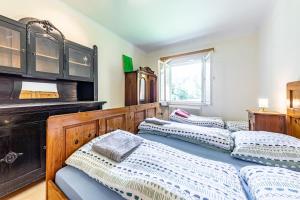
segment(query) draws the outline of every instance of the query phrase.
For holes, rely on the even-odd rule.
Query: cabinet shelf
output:
[[[20,52],[21,50],[16,48],[8,47],[9,46],[0,45],[1,50],[2,49],[14,51]]]
[[[54,60],[58,60],[60,58],[56,57],[50,56],[42,54],[38,54],[37,52],[36,56],[50,59]]]
[[[82,66],[86,67],[90,67],[90,65],[85,64],[78,62],[73,61],[69,61],[69,63]]]

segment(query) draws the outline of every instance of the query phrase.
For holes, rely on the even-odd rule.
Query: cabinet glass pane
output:
[[[58,74],[59,74],[59,44],[54,41],[53,40],[46,37],[37,37],[36,40],[36,71],[43,72]]]
[[[69,75],[74,76],[76,76],[90,78],[91,68],[91,55],[88,54],[71,48],[69,50]]]
[[[0,66],[3,66],[15,68],[20,68],[21,66],[21,61],[20,36],[20,32],[4,27],[0,26]]]

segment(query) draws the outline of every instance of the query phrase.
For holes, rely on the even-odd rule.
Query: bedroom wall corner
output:
[[[300,28],[299,24],[300,14],[300,1],[296,0],[291,0],[287,1],[283,0],[276,0],[273,8],[261,27],[259,37],[259,76],[260,74],[259,83],[259,97],[269,98],[270,109],[279,111],[285,113],[286,111],[286,84],[289,82],[300,80],[300,66],[299,68],[300,58],[299,54],[300,50]]]

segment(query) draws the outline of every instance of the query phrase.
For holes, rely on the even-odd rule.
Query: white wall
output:
[[[275,5],[273,11],[265,21],[261,29],[259,41],[260,51],[260,72],[259,70],[260,78],[260,89],[259,93],[261,97],[269,98],[269,103],[271,108],[282,112],[286,112],[286,83],[294,81],[300,80],[300,28],[299,24],[300,16],[300,0],[278,0]]]
[[[133,57],[135,67],[146,64],[153,68],[157,67],[158,57],[210,47],[214,47],[216,51],[214,55],[212,70],[213,75],[212,106],[203,107],[203,115],[218,115],[230,119],[246,119],[245,109],[257,107],[257,97],[269,98],[271,109],[285,112],[286,106],[286,82],[300,80],[300,28],[299,24],[300,14],[300,0],[277,0],[273,10],[264,22],[258,35],[254,33],[234,36],[212,36],[208,38],[203,38],[172,45],[146,55],[144,52],[92,20],[58,0],[28,0],[24,1],[16,0],[2,1],[0,9],[0,14],[17,20],[23,17],[33,17],[50,20],[54,24],[65,34],[66,38],[90,47],[95,44],[99,47],[99,99],[109,101],[105,108],[124,106],[124,79],[121,55],[126,54]]]
[[[240,35],[208,38],[202,38],[179,44],[173,45],[147,55],[146,62],[150,67],[157,67],[157,62],[160,57],[207,48],[214,47],[216,52],[213,55],[212,74],[213,78],[212,87],[212,106],[204,106],[202,109],[202,114],[210,116],[221,116],[229,120],[247,119],[247,114],[245,110],[249,108],[253,108],[257,107],[258,87],[258,36],[254,33]]]
[[[71,40],[84,45],[91,47],[95,44],[98,46],[99,56],[98,60],[99,62],[99,99],[107,101],[106,108],[124,106],[124,76],[122,68],[122,53],[133,57],[135,67],[138,67],[143,64],[145,57],[145,53],[126,41],[89,18],[74,10],[64,3],[58,0],[8,0],[1,2],[0,10],[0,14],[13,19],[17,20],[24,17],[33,17],[41,19],[46,19],[50,21],[63,32],[67,39]]]

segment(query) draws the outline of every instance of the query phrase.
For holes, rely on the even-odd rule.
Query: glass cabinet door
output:
[[[68,78],[74,79],[75,80],[92,81],[93,79],[93,50],[83,46],[75,44],[74,45],[73,43],[66,46],[66,52],[67,56],[66,65],[67,74]]]
[[[60,46],[58,42],[50,37],[51,36],[45,37],[41,37],[37,36],[35,42],[35,44],[36,52],[34,53],[35,57],[35,71],[37,72],[41,72],[55,74],[60,74]]]
[[[10,24],[0,21],[0,64],[1,72],[24,72],[25,70],[24,61],[25,63],[25,39],[26,41],[25,34],[25,29],[22,30],[22,29],[16,26],[16,27]]]
[[[74,76],[76,76],[90,78],[91,70],[91,55],[87,54],[88,53],[81,52],[78,50],[77,50],[70,48],[69,51],[69,75]]]

